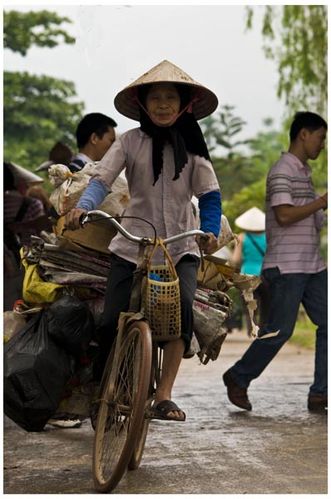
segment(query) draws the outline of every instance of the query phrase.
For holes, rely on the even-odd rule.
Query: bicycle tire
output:
[[[144,321],[136,321],[126,331],[119,349],[118,357],[114,359],[112,368],[105,380],[99,408],[95,432],[93,452],[93,479],[96,490],[102,492],[108,492],[114,489],[126,471],[134,449],[136,445],[136,440],[143,423],[151,373],[152,343],[150,329]]]
[[[100,402],[99,402],[102,397],[102,394],[104,390],[105,384],[108,380],[110,371],[113,364],[114,353],[115,347],[115,343],[113,343],[104,368],[100,384],[99,385],[97,393],[90,405],[90,419],[91,425],[94,431],[96,428],[96,424],[99,407]]]
[[[149,392],[149,396],[146,403],[145,412],[145,417],[141,428],[138,434],[135,447],[128,465],[128,470],[136,470],[139,466],[141,462],[144,450],[149,427],[151,419],[146,416],[152,405],[156,388],[159,382],[161,370],[162,357],[162,353],[156,344],[153,344],[152,359],[151,375]]]
[[[150,419],[145,418],[142,425],[141,429],[137,436],[137,441],[134,449],[128,464],[128,470],[133,471],[131,470],[136,470],[139,466],[141,462],[145,446],[147,436],[149,427]]]

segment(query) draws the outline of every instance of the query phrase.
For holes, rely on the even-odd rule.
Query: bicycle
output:
[[[93,221],[93,217],[106,218],[129,240],[137,243],[139,247],[137,267],[134,273],[129,312],[120,316],[118,334],[107,360],[99,390],[100,398],[96,401],[99,406],[95,429],[92,472],[96,491],[109,492],[115,488],[127,470],[133,470],[138,468],[142,458],[150,420],[152,416],[150,412],[153,403],[155,391],[161,376],[162,364],[162,349],[158,347],[159,337],[155,338],[155,333],[141,311],[143,279],[147,276],[151,255],[147,248],[155,246],[156,241],[163,246],[189,236],[206,235],[200,230],[192,230],[162,240],[135,236],[126,231],[117,220],[101,210],[92,210],[82,217],[81,225]],[[174,334],[166,340],[179,338],[179,334]],[[121,321],[125,322],[122,328]]]

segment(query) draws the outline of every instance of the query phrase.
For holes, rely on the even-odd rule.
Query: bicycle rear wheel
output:
[[[95,487],[100,492],[110,491],[116,487],[126,470],[136,444],[136,440],[143,424],[145,408],[149,385],[151,370],[152,347],[150,330],[146,322],[136,321],[125,332],[117,357],[115,354],[112,369],[105,380],[98,413],[95,433],[93,455],[93,476]]]

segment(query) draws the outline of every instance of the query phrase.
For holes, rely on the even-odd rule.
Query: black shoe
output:
[[[248,398],[247,393],[247,388],[243,388],[238,385],[234,380],[229,370],[224,373],[223,378],[224,383],[227,388],[227,394],[230,401],[235,405],[239,407],[248,411],[252,411],[252,406]]]
[[[327,395],[321,394],[314,394],[312,393],[308,395],[308,402],[307,407],[308,405],[308,410],[314,412],[321,412],[325,413],[327,410],[327,404],[328,402]]]

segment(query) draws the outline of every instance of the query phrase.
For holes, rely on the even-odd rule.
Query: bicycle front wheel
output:
[[[148,325],[142,321],[136,321],[126,331],[117,357],[115,356],[113,365],[105,380],[101,397],[94,440],[93,461],[93,476],[96,489],[101,492],[110,491],[116,487],[126,470],[136,444],[137,437],[143,424],[146,400],[147,399],[151,370],[152,347],[151,334]]]
[[[162,349],[158,348],[157,344],[154,343],[152,349],[152,358],[151,377],[150,381],[149,394],[148,398],[146,402],[145,413],[145,417],[140,431],[137,438],[135,447],[128,465],[128,470],[135,470],[139,467],[143,454],[146,440],[151,419],[146,415],[150,410],[155,397],[156,389],[159,383],[161,374],[162,358]]]

